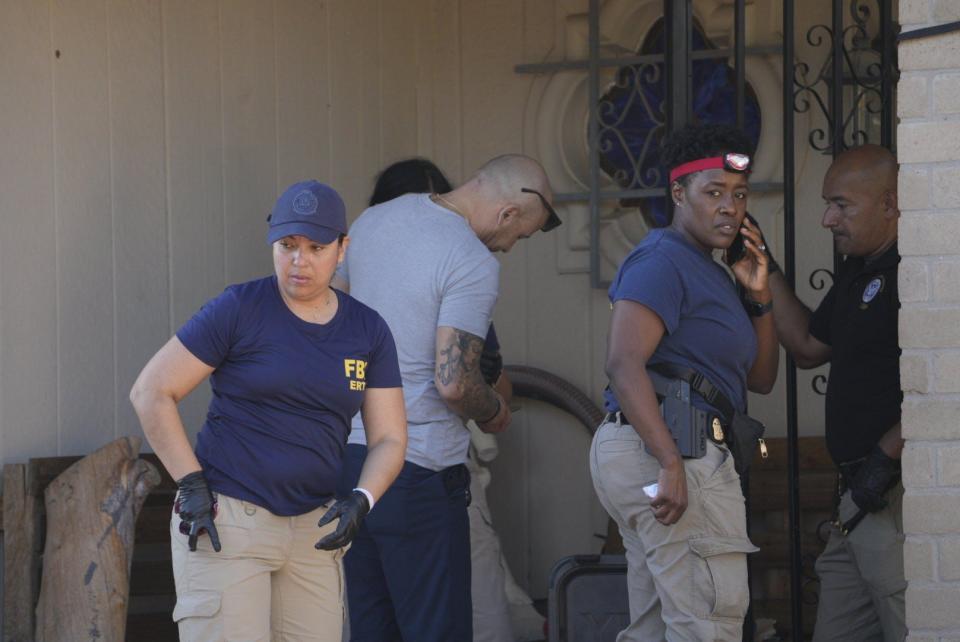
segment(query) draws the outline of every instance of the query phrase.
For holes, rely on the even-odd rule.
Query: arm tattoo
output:
[[[436,368],[437,377],[442,385],[456,385],[463,393],[460,411],[469,418],[484,419],[491,417],[497,410],[497,401],[495,392],[484,380],[479,367],[479,359],[483,349],[484,339],[475,335],[453,328],[452,337],[448,343],[440,349],[440,356]]]

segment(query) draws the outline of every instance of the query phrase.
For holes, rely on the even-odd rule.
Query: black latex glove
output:
[[[499,378],[502,371],[503,363],[502,357],[499,351],[490,349],[485,345],[479,360],[479,367],[485,382],[489,385],[493,386]]]
[[[185,476],[177,481],[179,492],[174,508],[181,520],[179,531],[188,536],[188,543],[190,551],[196,551],[199,534],[206,532],[209,536],[214,550],[220,553],[221,547],[218,532],[214,524],[217,508],[216,498],[210,490],[201,471],[196,471]]]
[[[856,474],[851,485],[851,495],[854,502],[858,507],[868,512],[876,512],[886,507],[887,501],[884,497],[885,493],[895,484],[900,472],[898,461],[886,455],[879,446],[875,446],[866,458]]]
[[[315,549],[334,550],[346,546],[356,534],[364,517],[371,510],[366,496],[359,491],[354,490],[349,497],[336,501],[318,522],[318,527],[322,527],[339,517],[339,522],[335,531],[327,535],[315,544]]]

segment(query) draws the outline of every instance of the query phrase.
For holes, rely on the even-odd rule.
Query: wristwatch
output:
[[[746,298],[743,303],[748,314],[753,317],[759,317],[764,315],[771,311],[773,307],[773,300],[763,303],[756,302]]]

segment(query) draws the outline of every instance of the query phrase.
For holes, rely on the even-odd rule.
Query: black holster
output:
[[[726,441],[733,456],[736,470],[742,476],[748,471],[758,444],[765,431],[765,425],[743,413],[735,412],[732,420],[725,432]]]
[[[648,368],[656,392],[661,399],[661,407],[664,419],[683,457],[702,457],[706,450],[706,440],[709,438],[727,445],[733,457],[736,470],[742,476],[748,471],[755,451],[765,431],[762,423],[736,410],[719,388],[694,370],[676,367],[669,364],[656,364]],[[719,417],[695,408],[690,402],[690,391],[695,392],[721,413]],[[723,434],[720,440],[712,423],[719,420]],[[693,444],[693,448],[683,448],[684,443]]]

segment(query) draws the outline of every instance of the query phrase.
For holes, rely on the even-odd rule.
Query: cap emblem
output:
[[[317,211],[319,203],[317,197],[309,190],[303,190],[297,194],[293,201],[292,206],[294,212],[302,216],[315,215]]]

